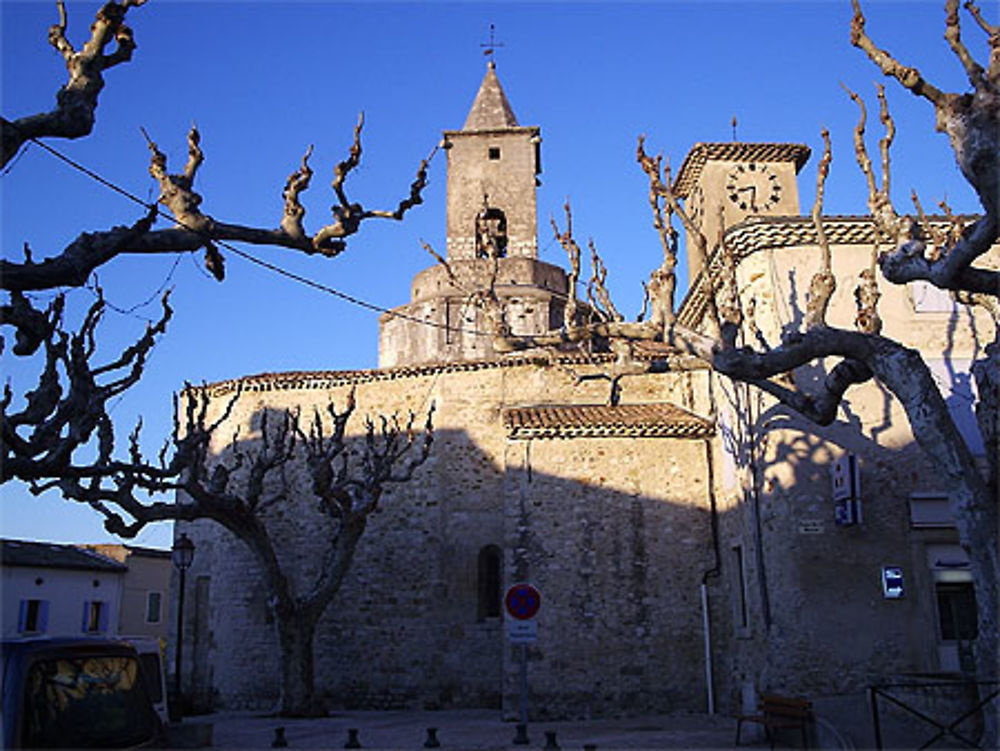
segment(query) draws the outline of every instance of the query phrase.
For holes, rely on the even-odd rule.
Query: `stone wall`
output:
[[[540,710],[552,716],[622,710],[698,708],[703,692],[690,690],[700,675],[700,618],[696,593],[702,570],[710,566],[704,441],[675,439],[616,439],[508,441],[499,417],[504,406],[575,401],[602,403],[607,396],[599,384],[576,390],[568,373],[526,365],[495,366],[369,381],[359,375],[354,431],[365,414],[425,409],[432,399],[436,406],[434,450],[413,482],[390,488],[370,521],[345,584],[321,622],[316,641],[317,685],[333,706],[392,707],[499,706],[502,692],[509,696],[511,663],[500,618],[479,618],[476,565],[481,549],[492,544],[506,550],[503,587],[515,580],[515,567],[524,563],[547,597],[537,658],[542,669],[533,688]],[[217,706],[267,708],[278,698],[275,636],[257,566],[244,546],[215,524],[201,522],[183,526],[199,550],[189,580],[211,576],[209,657]],[[300,470],[289,477],[301,499],[275,508],[267,523],[286,542],[281,559],[302,586],[311,579],[326,544],[323,519],[314,512]],[[232,418],[251,439],[262,411],[297,406],[306,414],[329,399],[343,406],[346,387],[245,391],[239,398]],[[625,393],[639,401],[673,399],[679,402],[691,394],[689,374],[678,374],[676,381],[639,377]],[[530,468],[526,497],[531,554],[520,561],[513,556],[523,519],[515,513],[522,496],[511,492]],[[217,405],[230,398],[220,392]]]
[[[493,264],[486,259],[450,261],[451,270],[459,281],[457,286],[443,265],[427,268],[415,277],[411,290],[411,302],[382,315],[379,322],[379,367],[476,360],[492,357],[494,353],[490,328],[469,292],[487,288],[493,273]],[[494,288],[506,311],[506,319],[514,334],[541,334],[561,326],[568,282],[565,272],[559,267],[531,258],[508,257],[498,260]]]
[[[820,429],[758,394],[697,369],[624,379],[623,404],[670,402],[717,421],[718,433],[712,440],[605,436],[511,439],[503,426],[503,410],[513,406],[604,404],[608,384],[574,378],[594,366],[581,359],[552,368],[513,358],[349,373],[288,374],[247,379],[225,436],[237,422],[251,441],[262,411],[345,403],[348,388],[356,387],[358,407],[350,428],[357,436],[364,415],[436,408],[434,452],[412,482],[390,489],[370,522],[344,587],[324,617],[317,638],[317,683],[332,706],[385,707],[502,706],[507,717],[516,713],[519,650],[507,645],[501,619],[481,617],[477,579],[479,552],[494,545],[504,550],[503,587],[526,578],[543,592],[538,643],[528,649],[531,704],[536,717],[556,717],[704,709],[707,695],[700,587],[707,585],[715,696],[720,712],[735,712],[766,690],[822,697],[855,696],[874,680],[905,673],[938,671],[935,592],[926,557],[927,545],[955,542],[954,529],[918,530],[910,526],[908,502],[913,492],[942,492],[895,402],[875,383],[853,388],[836,423]],[[190,581],[201,581],[205,605],[190,621],[188,634],[212,668],[197,675],[218,707],[268,707],[276,699],[277,665],[273,627],[254,562],[243,547],[210,523],[183,525],[199,547]],[[753,253],[740,266],[745,294],[755,296],[761,331],[774,340],[800,315],[800,295],[819,259],[815,247]],[[984,321],[944,312],[919,313],[910,288],[883,289],[886,333],[953,365],[975,354],[977,343],[993,336]],[[326,546],[301,470],[290,474],[300,500],[281,506],[269,521],[286,542],[280,554],[298,581],[308,582]],[[854,527],[836,527],[828,468],[847,451],[860,457],[864,522]],[[831,321],[850,326],[852,280],[870,249],[860,245],[835,248],[839,286]],[[902,566],[908,592],[899,601],[883,598],[879,574],[883,565]],[[823,365],[800,368],[792,376],[806,390],[826,372]],[[233,384],[214,386],[214,410],[222,409]]]
[[[509,568],[518,579],[533,582],[542,594],[538,643],[528,649],[532,710],[538,717],[591,716],[612,711],[638,713],[703,710],[705,706],[702,621],[698,586],[712,562],[705,442],[698,440],[646,438],[589,438],[513,441],[508,445],[505,521]],[[508,647],[505,674],[504,710],[507,716],[517,716],[520,657],[517,647]]]
[[[537,257],[537,225],[535,179],[537,159],[536,148],[539,130],[532,127],[516,127],[494,131],[447,131],[444,136],[448,144],[447,211],[447,252],[449,260],[475,259],[475,218],[483,208],[484,194],[488,196],[489,206],[502,210],[506,218],[508,243],[507,256]],[[491,149],[495,149],[496,158],[491,158]]]
[[[735,712],[748,696],[767,691],[831,698],[862,695],[867,686],[899,675],[937,673],[945,669],[939,661],[936,594],[926,555],[927,545],[957,542],[955,529],[913,529],[908,504],[914,493],[948,494],[930,462],[914,442],[903,410],[890,394],[873,381],[849,390],[838,420],[826,427],[816,426],[766,397],[718,379],[715,385],[723,434],[730,435],[723,461],[728,467],[720,484],[723,573],[721,584],[734,602],[739,585],[735,571],[734,548],[743,550],[749,621],[744,629],[734,623],[724,636],[724,676],[719,695],[722,708]],[[962,430],[975,431],[968,399],[959,398],[963,383],[950,377],[965,370],[979,343],[993,337],[992,327],[983,317],[918,305],[913,286],[882,285],[881,310],[887,335],[923,352]],[[762,251],[744,259],[739,269],[744,298],[755,298],[757,323],[771,342],[802,320],[802,294],[821,262],[815,246]],[[863,519],[857,526],[836,527],[829,470],[833,461],[850,452],[859,460]],[[838,286],[829,318],[832,325],[852,328],[856,273],[868,263],[870,247],[843,245],[832,249]],[[887,565],[902,567],[906,590],[902,599],[886,599],[881,591],[881,568]],[[793,376],[798,387],[808,392],[833,362],[797,368]]]

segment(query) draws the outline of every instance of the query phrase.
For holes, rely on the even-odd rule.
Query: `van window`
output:
[[[163,701],[161,666],[161,662],[158,653],[142,652],[139,657],[141,663],[147,691],[153,703],[157,704]]]
[[[90,747],[121,748],[143,743],[156,733],[156,724],[143,683],[139,678],[139,662],[135,657],[106,655],[39,660],[31,666],[26,680],[23,746],[29,747],[48,747],[71,748]]]

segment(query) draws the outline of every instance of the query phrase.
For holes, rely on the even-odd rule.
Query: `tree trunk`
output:
[[[1000,580],[1000,554],[998,550],[998,501],[988,483],[984,482],[970,452],[955,425],[927,367],[917,352],[904,348],[900,348],[871,359],[868,363],[876,375],[900,401],[909,419],[911,431],[917,442],[939,470],[949,492],[949,505],[959,533],[960,543],[969,555],[977,605],[978,631],[975,647],[978,681],[994,681],[998,673],[998,609],[1000,605],[996,583]],[[985,734],[980,743],[983,748],[994,748],[998,732],[997,701],[984,705]]]
[[[280,653],[281,693],[279,715],[286,717],[313,717],[322,716],[326,713],[315,695],[314,664],[314,643],[318,614],[301,608],[283,608],[279,606],[275,610]]]

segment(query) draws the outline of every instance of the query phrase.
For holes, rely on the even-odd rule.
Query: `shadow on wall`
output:
[[[465,431],[438,431],[432,453],[411,482],[390,487],[373,513],[342,587],[322,618],[315,639],[317,690],[330,708],[515,707],[519,652],[508,645],[497,599],[515,579],[530,579],[543,593],[538,642],[528,649],[532,713],[539,718],[704,710],[706,705],[704,633],[699,587],[707,580],[715,694],[720,712],[737,713],[747,680],[755,689],[821,695],[851,692],[897,673],[930,670],[936,641],[934,586],[910,540],[906,501],[909,490],[929,481],[915,445],[892,451],[863,435],[856,415],[821,430],[778,408],[763,412],[738,389],[728,394],[738,412],[753,418],[722,426],[722,441],[737,460],[737,482],[723,493],[738,500],[719,504],[715,537],[706,448],[703,440],[599,438],[506,441],[501,458],[477,445]],[[211,698],[216,708],[271,709],[278,698],[278,659],[269,591],[261,584],[260,567],[247,548],[216,524],[201,521],[190,528],[199,550],[189,580],[203,587],[188,624],[201,670],[190,674],[195,695]],[[264,479],[272,501],[259,507],[282,566],[297,591],[308,591],[320,573],[337,521],[321,514],[301,460]],[[834,524],[829,478],[835,446],[862,455],[863,523],[841,529]],[[881,598],[879,571],[887,562],[902,565],[909,595],[895,602]],[[221,454],[224,464],[255,448],[251,440]],[[363,440],[352,437],[348,448],[358,458]]]
[[[760,394],[725,381],[719,386],[720,434],[725,455],[723,495],[737,499],[736,510],[721,517],[722,561],[730,560],[731,590],[745,589],[733,614],[734,635],[724,656],[745,711],[752,709],[755,696],[764,691],[824,698],[820,705],[833,714],[822,719],[861,746],[874,743],[866,689],[873,685],[913,679],[914,674],[953,682],[966,663],[945,658],[949,650],[969,654],[976,635],[975,602],[967,558],[959,547],[957,531],[945,519],[926,524],[911,520],[911,498],[938,501],[947,518],[947,490],[906,427],[905,417],[889,392],[876,382],[850,390],[836,422],[821,428],[782,406],[768,406]],[[973,395],[967,371],[972,359],[955,357],[959,312],[948,319],[944,349],[939,357],[926,357],[953,417],[973,453],[982,455],[983,446],[973,412]],[[860,473],[860,520],[842,526],[835,521],[830,465],[847,453],[857,456]],[[796,386],[808,392],[822,382],[828,372],[819,364],[795,369]],[[890,567],[902,573],[900,597],[888,597],[882,587],[882,571]],[[973,357],[981,352],[972,319]],[[947,550],[952,559],[939,564],[940,550]]]
[[[500,706],[503,694],[517,692],[515,655],[507,648],[499,599],[518,571],[543,591],[538,643],[531,647],[533,711],[553,716],[698,709],[704,705],[703,643],[698,586],[714,563],[703,441],[595,439],[533,442],[531,463],[511,472],[477,446],[463,430],[437,432],[431,457],[411,482],[391,486],[372,515],[342,587],[320,622],[316,638],[316,686],[331,707],[419,708]],[[210,635],[197,658],[210,666],[211,686],[191,686],[200,696],[216,695],[219,707],[271,708],[277,698],[278,670],[273,619],[260,567],[247,548],[218,525],[201,521],[189,529],[199,551],[188,581],[210,576],[210,594],[202,605]],[[279,561],[298,591],[309,591],[319,573],[337,522],[320,514],[301,463],[292,463],[262,483],[272,498],[258,512],[276,545]],[[670,445],[683,455],[670,466],[687,464],[692,476],[648,469],[653,459]],[[644,485],[676,488],[676,499],[642,493]],[[220,455],[222,463],[253,450],[250,441]],[[545,470],[558,460],[563,477]]]

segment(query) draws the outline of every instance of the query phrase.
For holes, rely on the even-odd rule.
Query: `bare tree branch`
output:
[[[821,133],[824,143],[824,152],[818,167],[816,193],[811,215],[817,235],[817,241],[822,254],[823,268],[813,276],[807,301],[807,310],[805,318],[806,330],[826,325],[826,314],[833,294],[836,288],[836,280],[832,271],[832,256],[822,219],[823,195],[832,157],[829,133],[824,127]]]
[[[946,0],[946,23],[945,38],[952,50],[963,66],[971,84],[975,87],[985,84],[985,70],[973,57],[960,38],[959,4],[958,0]]]
[[[99,95],[104,86],[103,71],[130,60],[135,47],[132,31],[124,22],[128,9],[143,4],[144,0],[125,0],[121,2],[107,2],[100,9],[90,30],[90,37],[80,51],[76,51],[66,36],[67,21],[66,10],[62,0],[58,0],[59,21],[49,29],[49,41],[65,60],[69,78],[56,95],[56,108],[52,111],[19,118],[13,121],[2,119],[0,167],[6,166],[26,141],[34,138],[53,137],[73,139],[88,135],[93,127]],[[104,52],[113,41],[117,46],[109,55]]]
[[[393,212],[371,212],[353,204],[340,212],[344,221],[325,227],[312,237],[307,236],[300,226],[304,208],[296,221],[286,216],[280,228],[269,229],[222,223],[201,212],[202,197],[193,189],[197,169],[204,158],[197,129],[192,127],[188,135],[188,160],[181,174],[168,174],[166,157],[150,139],[149,146],[152,156],[149,172],[160,185],[160,202],[170,210],[176,222],[173,229],[151,230],[158,212],[154,205],[146,217],[131,227],[116,227],[107,231],[81,234],[57,255],[36,263],[29,260],[22,264],[0,259],[0,288],[12,291],[38,290],[85,284],[94,269],[122,254],[157,254],[193,251],[205,248],[207,268],[220,280],[224,276],[223,263],[217,244],[235,242],[282,247],[311,254],[318,253],[328,257],[336,256],[346,248],[346,238],[359,230],[362,222],[370,218],[401,219],[407,210],[421,202],[421,192],[426,185],[428,163],[433,154],[421,162],[409,194]],[[300,176],[291,190],[286,183],[286,211],[296,212],[297,197],[309,182]],[[348,169],[339,180],[341,194]]]
[[[851,28],[851,43],[864,51],[886,76],[894,77],[900,84],[914,93],[937,105],[944,101],[945,94],[925,80],[918,69],[901,64],[887,51],[878,48],[865,31],[865,19],[858,0],[851,0],[854,11]]]

